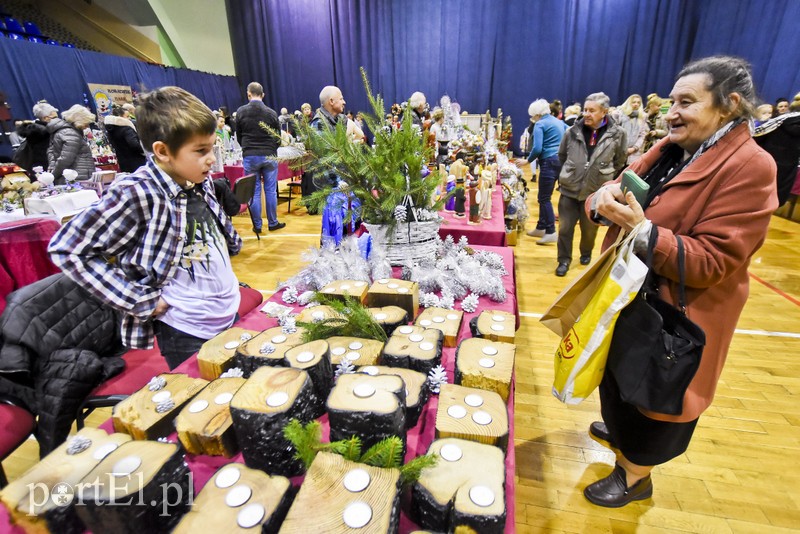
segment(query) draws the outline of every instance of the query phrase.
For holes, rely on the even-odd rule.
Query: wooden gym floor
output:
[[[714,402],[701,418],[688,452],[653,471],[654,497],[619,509],[605,509],[589,504],[582,495],[583,487],[612,471],[614,454],[588,437],[588,425],[599,417],[597,393],[579,406],[567,407],[552,397],[553,355],[559,339],[539,324],[538,319],[564,286],[584,268],[576,264],[564,279],[555,277],[556,245],[536,246],[535,239],[521,234],[515,250],[521,326],[517,336],[515,436],[516,458],[516,526],[519,533],[777,533],[800,532],[800,472],[797,468],[800,443],[800,224],[773,216],[766,244],[751,261],[750,299],[740,320]],[[245,242],[242,253],[232,261],[239,279],[270,296],[278,281],[288,278],[302,267],[301,253],[319,242],[320,216],[310,216],[293,202],[293,212],[287,215],[286,201],[280,201],[277,214],[287,227],[275,233],[265,232],[257,242],[247,214],[233,219]],[[3,463],[10,480],[16,478],[39,458],[36,442],[32,439]],[[528,228],[534,227],[537,211],[535,182],[527,196],[531,213]],[[97,410],[87,423],[97,425],[109,416],[110,410]]]

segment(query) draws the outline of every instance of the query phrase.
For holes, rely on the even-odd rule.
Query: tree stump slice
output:
[[[283,334],[282,327],[278,326],[265,330],[242,345],[237,350],[234,358],[235,366],[241,369],[245,378],[250,377],[256,369],[266,366],[285,366],[284,354],[293,347],[302,344],[303,329],[298,327],[294,333]],[[267,343],[275,349],[271,352],[262,352]]]
[[[410,429],[416,425],[421,412],[428,400],[430,391],[427,386],[427,376],[414,370],[396,367],[380,366],[368,366],[359,368],[359,372],[373,376],[380,375],[395,375],[400,377],[403,381],[405,385],[406,407],[406,429]]]
[[[310,533],[349,534],[356,532],[373,533],[396,533],[399,527],[400,505],[400,473],[398,469],[384,469],[349,461],[337,454],[320,451],[314,460],[280,530],[280,534],[306,534]],[[347,525],[346,521],[356,524],[366,523],[357,528]],[[369,509],[366,514],[357,513]],[[361,489],[365,482],[367,487]]]
[[[441,363],[443,336],[442,330],[406,325],[397,328],[389,339],[383,351],[382,361],[385,366],[408,368],[427,375],[430,370]]]
[[[515,351],[515,344],[491,341],[484,338],[468,338],[461,342],[456,353],[456,362],[455,383],[468,387],[497,392],[507,404],[509,396],[514,367]]]
[[[243,465],[234,463],[221,467],[207,483],[196,498],[190,511],[186,514],[173,532],[175,534],[195,534],[199,532],[207,532],[223,534],[252,532],[257,531],[272,533],[277,532],[288,511],[292,498],[291,483],[287,478],[280,476],[271,476]],[[236,506],[248,493],[249,489],[250,497],[242,504]]]
[[[78,483],[112,450],[132,439],[127,434],[117,433],[109,435],[103,430],[85,427],[58,447],[22,475],[0,491],[0,500],[8,511],[12,522],[30,533],[55,532],[69,534],[78,534],[86,531],[86,527],[77,515],[74,498],[69,504],[57,504],[50,496],[59,492],[55,488],[60,484],[67,484],[73,491]],[[68,455],[67,449],[74,438],[85,438],[91,442],[87,449]],[[68,492],[64,497],[73,497]]]
[[[373,283],[368,292],[367,297],[367,305],[370,307],[376,307],[397,306],[405,310],[412,321],[416,316],[419,310],[419,286],[417,282],[408,281],[397,279],[379,279]]]
[[[421,477],[412,485],[412,511],[420,526],[442,532],[471,531],[490,534],[500,534],[504,532],[506,520],[506,509],[504,489],[505,481],[504,453],[497,447],[454,438],[434,440],[427,452],[436,455],[440,458],[435,466],[423,470]]]
[[[448,384],[443,384],[440,389],[439,400],[436,418],[436,438],[443,438],[454,437],[496,446],[505,450],[508,440],[508,414],[506,404],[498,394],[494,392]]]
[[[184,374],[175,374],[165,373],[158,376],[166,380],[166,386],[156,391],[151,391],[147,384],[135,393],[114,406],[112,419],[115,431],[129,434],[136,440],[154,439],[168,435],[174,430],[173,421],[185,404],[209,383],[205,380],[191,377]],[[168,399],[172,401],[173,406],[162,413],[158,413],[157,408],[163,401]]]
[[[223,373],[234,366],[234,358],[237,348],[244,343],[241,336],[244,334],[254,337],[258,335],[258,331],[244,329],[237,327],[232,327],[204,343],[198,353],[197,360],[201,378],[211,381],[216,379]],[[240,344],[235,347],[232,345],[237,342]],[[227,345],[233,348],[226,348]]]
[[[333,378],[334,374],[331,362],[328,342],[324,340],[316,340],[311,342],[296,346],[286,351],[285,356],[285,361],[288,366],[307,372],[312,382],[316,398],[318,402],[313,417],[319,417],[324,414],[325,409],[324,404],[333,386]]]
[[[246,464],[250,467],[263,470],[268,473],[286,476],[294,476],[303,472],[303,464],[294,458],[295,448],[283,437],[283,428],[291,419],[296,418],[304,424],[312,420],[318,403],[310,377],[305,371],[286,367],[262,367],[257,369],[234,396],[231,402],[231,413],[237,440]]]
[[[177,417],[175,423],[179,439],[188,453],[197,455],[222,456],[229,458],[238,453],[238,446],[233,428],[230,412],[230,401],[234,395],[245,382],[244,378],[231,377],[218,379],[210,383],[183,408]]]
[[[355,435],[361,439],[363,452],[379,441],[390,436],[397,436],[402,440],[404,453],[406,440],[406,424],[405,383],[398,375],[381,375],[373,376],[361,373],[340,375],[326,402],[330,426],[330,441],[348,439]]]
[[[79,516],[90,531],[98,533],[106,532],[138,534],[154,532],[169,532],[191,506],[192,496],[191,475],[185,461],[183,452],[178,444],[152,441],[132,441],[123,444],[103,459],[82,481],[79,494],[85,505],[76,507]],[[127,503],[123,505],[109,505],[112,500],[117,504]]]
[[[335,336],[328,339],[330,355],[330,359],[333,366],[337,366],[346,358],[355,366],[375,365],[380,364],[384,343],[381,341],[370,339],[342,336]]]
[[[473,337],[480,337],[493,341],[497,341],[514,344],[515,340],[516,317],[512,314],[500,311],[487,311],[482,312],[477,318],[476,325],[476,333]]]
[[[341,318],[341,315],[331,307],[326,305],[321,305],[305,308],[297,315],[296,320],[297,323],[305,322],[306,323],[320,322],[326,319],[337,318]]]
[[[366,300],[369,287],[368,282],[351,280],[337,280],[328,284],[320,290],[320,293],[330,297],[337,298],[344,301],[346,297],[354,298],[363,304]]]
[[[408,323],[409,319],[408,313],[404,309],[397,306],[386,306],[380,307],[368,308],[374,319],[383,329],[386,332],[387,336],[391,336],[395,329],[400,326]]]
[[[437,329],[442,331],[444,335],[444,346],[449,347],[456,347],[459,333],[463,316],[463,312],[459,310],[453,310],[435,307],[431,307],[424,310],[416,319],[415,325],[430,329]]]

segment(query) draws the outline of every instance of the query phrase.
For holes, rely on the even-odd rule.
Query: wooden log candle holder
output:
[[[366,303],[367,293],[370,285],[365,281],[345,280],[337,280],[328,284],[319,291],[328,296],[344,300],[345,297],[352,297],[362,303]]]
[[[444,336],[443,331],[433,328],[426,328],[419,326],[404,325],[396,329],[384,348],[382,362],[386,366],[408,368],[427,375],[430,370],[441,363],[442,348]]]
[[[233,397],[230,405],[236,437],[246,464],[252,468],[260,469],[268,473],[286,476],[294,476],[302,473],[304,468],[301,462],[294,458],[294,448],[283,435],[283,428],[293,417],[305,424],[313,419],[318,403],[310,377],[305,371],[286,367],[259,367]]]
[[[330,357],[332,365],[335,367],[339,365],[343,359],[347,359],[355,366],[376,365],[381,363],[381,354],[385,344],[381,341],[370,339],[341,336],[335,336],[327,339],[330,350]]]
[[[436,420],[436,438],[443,438],[454,437],[496,446],[505,450],[508,440],[508,414],[506,405],[498,393],[449,384],[441,384]]]
[[[241,369],[245,378],[250,377],[256,369],[265,366],[283,366],[285,352],[291,348],[303,343],[302,338],[304,330],[297,327],[294,333],[284,334],[281,326],[265,330],[237,348],[234,360],[235,366]]]
[[[67,534],[78,534],[86,531],[86,527],[77,515],[73,491],[79,482],[109,453],[131,439],[127,434],[116,433],[109,435],[103,430],[86,427],[65,442],[11,483],[0,491],[0,500],[7,510],[13,523],[21,527],[27,532],[55,532]],[[57,500],[57,495],[62,495],[63,503]]]
[[[165,373],[160,375],[155,379],[135,393],[114,406],[112,414],[113,424],[115,431],[129,434],[136,440],[147,440],[167,436],[174,430],[173,421],[186,403],[208,384],[206,380],[190,377],[184,374],[173,374]],[[154,384],[161,379],[162,384]]]
[[[463,312],[458,310],[452,310],[443,308],[431,307],[424,310],[416,319],[415,324],[427,328],[434,328],[442,331],[444,335],[444,346],[449,347],[456,347],[459,333],[463,316]]]
[[[81,482],[79,493],[75,495],[81,499],[82,506],[76,506],[78,515],[89,530],[96,533],[107,532],[133,534],[169,532],[189,509],[192,501],[192,476],[185,462],[183,453],[179,444],[150,441],[132,441],[123,444],[103,459]]]
[[[493,341],[497,341],[514,344],[515,340],[516,319],[514,315],[506,312],[485,310],[478,317],[474,317],[470,322],[470,326],[473,337],[481,337]]]
[[[257,526],[260,532],[277,533],[292,501],[292,493],[290,481],[285,477],[268,475],[261,471],[250,469],[240,464],[229,464],[219,469],[204,487],[195,500],[191,509],[182,519],[173,532],[175,534],[194,534],[207,531],[220,534],[253,532]]]
[[[379,375],[373,376],[362,373],[340,375],[326,402],[330,426],[330,441],[334,441],[348,439],[355,435],[361,439],[363,451],[387,437],[396,436],[402,440],[405,452],[406,434],[406,417],[405,382],[397,375]]]
[[[395,329],[400,326],[408,323],[409,318],[408,314],[404,309],[397,306],[386,306],[382,307],[368,308],[376,322],[381,326],[388,336],[391,336]]]
[[[325,409],[324,404],[333,386],[333,368],[330,357],[329,345],[326,340],[317,340],[296,346],[286,351],[284,356],[286,365],[307,372],[312,382],[317,401],[316,408],[313,412],[313,418],[319,417],[324,414]]]
[[[500,342],[494,342],[484,338],[468,338],[461,342],[456,353],[455,383],[468,387],[497,392],[506,404],[509,398],[514,367],[515,351],[515,344]]]
[[[416,316],[419,310],[419,286],[417,282],[408,281],[396,279],[379,279],[372,284],[367,295],[367,306],[373,307],[397,306],[404,309],[408,314],[409,319],[413,320]]]
[[[238,453],[238,447],[230,413],[230,401],[234,395],[245,382],[244,378],[231,377],[218,379],[210,383],[183,408],[177,417],[175,423],[179,439],[188,453],[197,455],[222,456],[229,458]]]
[[[329,534],[347,534],[359,531],[367,533],[398,533],[400,512],[400,474],[398,469],[383,469],[349,461],[337,454],[320,451],[314,460],[280,530],[281,534],[307,534],[313,532]]]
[[[197,357],[200,376],[206,380],[215,380],[223,373],[234,366],[234,358],[237,348],[248,340],[258,335],[258,331],[244,329],[237,327],[233,327],[219,334],[202,345]]]
[[[406,403],[406,429],[410,429],[416,425],[421,412],[428,400],[430,391],[427,385],[427,376],[414,370],[396,367],[380,366],[366,366],[360,368],[358,372],[373,376],[382,375],[397,375],[402,379],[405,385]]]
[[[505,468],[503,452],[497,447],[454,438],[435,440],[427,452],[438,456],[439,460],[435,466],[423,470],[421,477],[412,485],[412,512],[420,526],[439,532],[455,532],[464,531],[491,534],[500,534],[504,532],[506,520],[506,512],[504,486],[505,482]]]
[[[326,319],[335,318],[341,318],[340,314],[331,307],[326,305],[321,305],[305,308],[296,316],[296,322],[299,323],[303,322],[307,323],[320,322]]]

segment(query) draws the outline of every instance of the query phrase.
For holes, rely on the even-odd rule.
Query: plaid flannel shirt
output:
[[[173,278],[180,261],[185,236],[187,195],[181,187],[148,158],[148,163],[134,173],[115,182],[98,203],[86,209],[71,220],[54,235],[48,249],[52,260],[68,276],[87,290],[99,300],[122,312],[121,331],[123,344],[131,348],[152,348],[154,333],[151,316],[157,305],[163,287]],[[229,254],[233,256],[239,252],[243,242],[215,198],[213,183],[209,177],[202,185],[206,201],[217,218],[226,237]]]

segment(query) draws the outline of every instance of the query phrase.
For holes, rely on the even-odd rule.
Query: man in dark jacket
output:
[[[254,195],[249,205],[254,232],[260,235],[262,227],[261,206],[261,196],[262,182],[265,194],[268,227],[271,232],[285,227],[285,223],[279,222],[277,216],[277,186],[278,164],[276,157],[280,139],[271,132],[280,133],[280,126],[277,113],[263,103],[264,92],[262,86],[256,82],[251,82],[247,88],[248,104],[240,107],[236,113],[235,133],[243,151],[243,167],[246,175],[255,174],[256,178]],[[264,128],[262,124],[269,128],[272,132]]]
[[[47,152],[50,141],[50,135],[47,129],[47,124],[53,119],[58,118],[58,110],[45,101],[41,101],[33,106],[33,114],[36,119],[35,121],[24,121],[17,127],[16,131],[24,140],[15,153],[13,161],[28,172],[29,177],[35,180],[34,167],[41,167],[46,170],[48,166],[48,159]]]
[[[789,198],[797,175],[798,163],[800,156],[800,108],[789,113],[785,113],[762,124],[755,130],[754,137],[755,141],[774,158],[777,165],[777,180],[779,205],[783,205]]]

